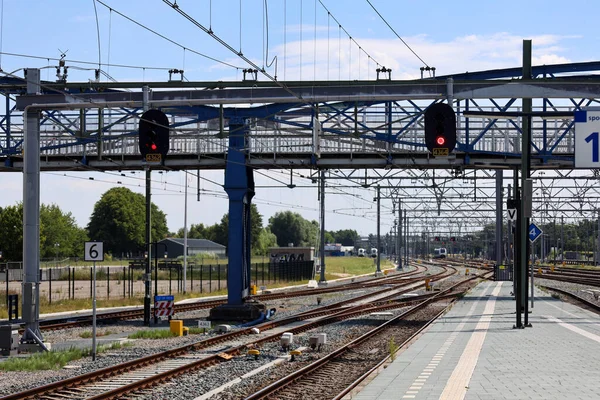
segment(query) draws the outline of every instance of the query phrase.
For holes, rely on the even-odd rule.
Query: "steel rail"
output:
[[[442,298],[442,296],[453,290],[454,288],[472,280],[479,278],[481,276],[475,276],[458,283],[430,298],[420,303],[403,313],[385,322],[377,327],[355,339],[334,351],[310,364],[292,373],[265,387],[245,398],[245,400],[254,400],[263,399],[275,393],[279,390],[303,376],[326,364],[352,348],[356,346],[375,335],[381,332],[385,328],[411,314]]]
[[[241,330],[214,337],[137,359],[70,378],[2,397],[0,400],[34,399],[42,395],[73,387],[79,386],[83,383],[89,383],[108,378],[170,358],[192,351],[201,349],[239,337],[251,334],[253,328],[247,328]],[[350,309],[332,310],[339,307],[393,290],[401,289],[401,286],[388,288],[369,294],[346,300],[322,307],[317,310],[304,312],[281,320],[267,322],[256,326],[263,331],[279,326],[306,319],[325,315],[333,311],[333,315],[327,318],[295,328],[289,330],[300,332],[304,329],[310,329],[309,325],[320,323],[334,319],[337,314],[347,314]],[[184,367],[194,368],[200,362],[212,363],[222,360],[215,355]],[[401,282],[406,286],[412,285],[423,278],[412,278]],[[258,344],[272,339],[275,335],[253,342]],[[226,353],[238,351],[248,345],[243,345],[227,351]],[[432,279],[438,278],[448,271],[445,270],[438,274],[431,275]],[[403,291],[393,294],[396,296],[415,289],[411,287]],[[177,375],[183,367],[180,367],[168,372]],[[352,308],[373,307],[368,304]],[[141,384],[146,384],[152,380],[148,377],[149,381],[144,380]],[[395,306],[402,306],[400,301]],[[379,301],[385,301],[389,296]],[[162,377],[156,379],[166,379]],[[134,390],[129,387],[129,391]]]

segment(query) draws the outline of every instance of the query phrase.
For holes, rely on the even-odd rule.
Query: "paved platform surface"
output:
[[[515,302],[511,296],[512,282],[493,282],[485,281],[476,287],[388,366],[352,399],[361,400],[418,399],[600,399],[600,315],[551,297],[548,293],[536,291],[532,313],[528,315],[532,328],[512,329],[515,322]]]

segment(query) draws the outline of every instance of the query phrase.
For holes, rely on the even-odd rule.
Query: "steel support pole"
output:
[[[402,260],[403,256],[402,251],[402,213],[401,202],[399,199],[398,204],[398,214],[397,233],[396,250],[397,264],[397,268],[401,270],[403,268],[403,264]]]
[[[183,266],[183,293],[186,294],[187,282],[187,252],[188,240],[187,219],[188,197],[188,182],[187,178],[188,176],[187,171],[184,171],[185,180],[184,209],[184,243]]]
[[[320,188],[319,194],[320,196],[320,254],[320,283],[322,284],[326,283],[325,270],[325,171],[320,169],[320,182],[319,180]]]
[[[512,225],[512,220],[508,220],[507,223],[507,241],[506,245],[507,263],[510,266],[512,263],[513,258],[512,253],[512,249],[514,248],[513,244]],[[510,199],[512,195],[512,186],[509,184],[508,186],[507,199]],[[513,283],[514,281],[514,276],[513,277]],[[513,273],[514,274],[514,270]]]
[[[561,216],[561,246],[560,244],[561,252],[561,264],[564,260],[564,239],[563,235],[564,229],[564,216]]]
[[[523,216],[520,221],[521,245],[520,251],[521,253],[521,270],[522,294],[522,303],[524,315],[524,325],[529,327],[528,316],[528,304],[527,300],[528,292],[527,268],[528,260],[528,234],[529,218],[525,218],[525,209],[527,202],[526,196],[530,194],[522,192],[520,207]],[[527,115],[523,116],[522,131],[522,150],[521,173],[521,187],[523,191],[526,186],[526,181],[530,176],[531,125],[531,117]],[[532,76],[532,67],[531,62],[532,48],[532,44],[531,40],[523,40],[523,80],[531,80]],[[523,110],[523,114],[531,113],[532,109],[532,99],[528,98],[522,98]]]
[[[24,144],[23,149],[24,153],[23,174],[23,264],[24,272],[23,279],[22,312],[25,330],[20,342],[29,344],[38,343],[42,340],[42,335],[39,329],[39,292],[40,228],[39,222],[40,216],[40,112],[26,109],[24,113]],[[26,69],[27,93],[33,95],[40,93],[40,71],[36,69]],[[7,269],[7,281],[8,279],[8,267]]]
[[[151,260],[152,254],[151,247],[151,171],[147,165],[145,168],[145,192],[146,208],[145,213],[146,215],[145,237],[147,252],[147,256],[145,268],[144,285],[145,289],[144,302],[144,326],[150,326],[151,290]],[[149,101],[150,94],[148,86],[143,86],[143,108],[145,112],[150,108]]]
[[[377,204],[377,246],[376,269],[376,275],[380,275],[381,274],[380,263],[380,250],[381,246],[380,229],[380,185],[377,185],[377,196],[376,200]]]
[[[495,231],[496,239],[496,261],[497,265],[501,265],[503,261],[503,218],[502,220],[503,212],[503,171],[497,168],[496,173],[496,227]]]
[[[404,242],[404,248],[405,260],[404,265],[408,265],[409,257],[408,239],[409,225],[409,218],[407,214],[407,210],[405,208],[404,213],[404,232],[403,236]]]
[[[514,250],[514,269],[513,273],[514,285],[514,293],[516,301],[516,321],[515,328],[523,328],[522,321],[522,293],[521,289],[522,285],[521,274],[521,221],[523,218],[520,204],[521,198],[519,190],[519,180],[518,169],[515,168],[513,173],[514,197],[517,204],[517,219],[515,225]]]

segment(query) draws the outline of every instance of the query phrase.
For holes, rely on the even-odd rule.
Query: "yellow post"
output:
[[[552,265],[550,269],[551,269],[551,272],[554,272],[555,266],[556,265]]]
[[[430,289],[430,284],[431,280],[430,278],[426,278],[425,281],[426,291],[429,291]]]
[[[542,275],[540,274],[542,274],[542,269],[540,268],[538,268],[538,274]]]
[[[170,323],[170,331],[178,336],[183,336],[184,327],[183,326],[183,320],[171,320]]]
[[[469,268],[466,268],[465,271],[465,275],[469,275]]]
[[[253,295],[257,295],[257,286],[255,285],[251,285],[250,288],[250,294]]]

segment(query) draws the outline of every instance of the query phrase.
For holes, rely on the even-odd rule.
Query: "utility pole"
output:
[[[325,171],[320,169],[320,225],[321,229],[320,234],[320,246],[321,244],[320,253],[320,279],[319,283],[324,286],[327,282],[325,276]]]
[[[496,173],[496,227],[495,231],[496,239],[496,261],[497,265],[501,265],[503,260],[502,254],[503,244],[503,222],[502,218],[503,204],[503,171],[497,168]]]
[[[381,276],[382,274],[380,266],[380,248],[381,244],[380,237],[380,198],[381,200],[380,191],[380,185],[377,185],[377,195],[376,199],[377,205],[377,248],[376,267],[376,271],[375,276]]]
[[[148,256],[146,260],[144,280],[145,291],[144,302],[144,326],[150,326],[151,289],[150,281],[151,271],[151,258],[152,254],[151,251],[152,247],[151,242],[151,171],[148,164],[145,167],[146,199],[146,227],[145,237]],[[150,108],[149,101],[149,86],[143,86],[143,110],[146,111]]]
[[[398,203],[398,218],[397,233],[398,231],[397,238],[397,249],[396,253],[398,265],[397,268],[401,271],[403,267],[402,258],[402,223],[402,215],[401,200],[399,200]]]
[[[564,216],[561,215],[561,254],[561,262],[565,261],[564,260],[564,239],[563,234],[564,220]]]
[[[520,206],[522,213],[520,224],[520,250],[521,256],[520,260],[521,264],[522,302],[524,317],[524,325],[529,327],[528,316],[528,282],[527,277],[529,248],[528,243],[529,210],[527,208],[530,194],[526,188],[529,188],[530,168],[531,134],[531,124],[532,98],[522,98],[523,111],[522,136],[521,184],[522,193]],[[531,62],[532,48],[532,40],[523,40],[523,63],[522,74],[524,80],[531,80],[532,76],[532,66]]]

